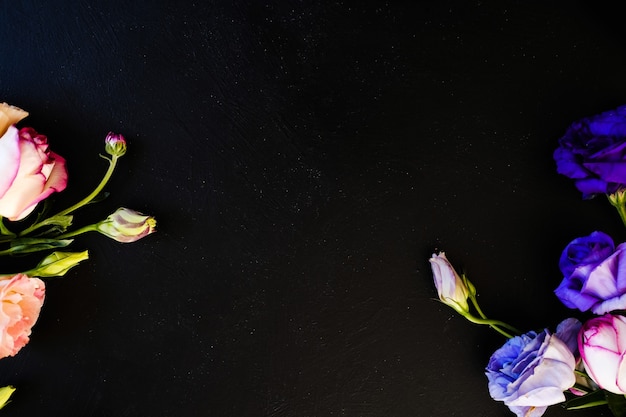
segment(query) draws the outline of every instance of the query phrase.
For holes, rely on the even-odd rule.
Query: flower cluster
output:
[[[74,212],[86,205],[103,199],[103,190],[113,173],[119,158],[126,153],[127,143],[121,134],[109,133],[105,140],[105,151],[109,156],[100,156],[108,162],[108,169],[100,182],[90,194],[70,207],[51,215],[49,210],[48,198],[55,193],[63,191],[69,182],[66,160],[49,149],[48,138],[31,127],[20,127],[16,126],[29,114],[23,110],[5,103],[0,103],[0,256],[47,253],[33,268],[26,271],[0,271],[0,359],[17,354],[29,341],[34,326],[41,312],[45,297],[45,282],[41,279],[63,276],[73,267],[88,258],[88,251],[72,252],[65,250],[79,234],[93,231],[98,232],[119,242],[127,243],[136,241],[154,232],[157,223],[154,218],[126,208],[120,208],[101,222],[73,229]],[[6,405],[15,388],[11,386],[0,388],[0,409]]]
[[[475,287],[466,277],[457,273],[443,252],[433,255],[430,260],[435,284],[440,300],[473,323],[488,325],[506,337],[504,345],[493,353],[486,367],[489,393],[494,400],[501,401],[519,417],[540,417],[550,405],[560,404],[570,410],[607,405],[615,416],[626,416],[626,242],[616,245],[610,236],[600,231],[594,231],[588,235],[574,239],[563,249],[559,262],[562,279],[554,292],[557,298],[567,307],[587,314],[582,322],[576,318],[567,318],[559,324],[553,333],[548,329],[523,333],[502,322],[488,319],[477,304]],[[626,226],[626,105],[617,109],[573,123],[561,139],[554,155],[558,172],[572,179],[585,200],[604,194],[615,208]]]

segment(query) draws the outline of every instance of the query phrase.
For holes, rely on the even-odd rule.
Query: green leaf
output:
[[[609,408],[615,417],[626,417],[626,397],[623,395],[614,394],[606,391],[606,399],[608,403]]]
[[[601,405],[606,405],[608,401],[604,390],[597,390],[582,396],[576,397],[563,403],[563,406],[568,410],[573,410],[593,407]]]
[[[6,250],[6,253],[13,254],[23,254],[46,250],[55,249],[65,247],[72,243],[74,239],[61,239],[29,238],[20,238],[12,241],[10,249]]]

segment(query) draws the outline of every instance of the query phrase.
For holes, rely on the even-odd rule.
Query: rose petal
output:
[[[0,137],[0,165],[1,169],[0,182],[0,198],[2,198],[13,182],[17,174],[20,163],[20,153],[18,132],[15,127],[10,127],[2,137]]]

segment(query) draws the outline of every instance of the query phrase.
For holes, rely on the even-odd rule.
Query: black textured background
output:
[[[133,245],[121,245],[96,235],[77,239],[74,249],[88,248],[92,258],[62,279],[49,280],[46,303],[29,345],[15,357],[0,361],[0,383],[17,385],[14,401],[0,413],[9,416],[409,417],[414,416],[510,416],[506,407],[490,399],[483,370],[489,355],[504,342],[496,333],[470,324],[436,301],[427,259],[435,248],[442,251],[477,284],[484,312],[527,330],[552,326],[571,314],[551,293],[560,280],[557,262],[563,246],[573,238],[599,229],[622,241],[626,232],[606,200],[582,201],[572,183],[556,174],[551,156],[557,140],[573,120],[626,104],[626,39],[621,10],[609,2],[369,1],[112,1],[6,2],[0,5],[0,98],[32,113],[25,123],[48,135],[53,150],[69,159],[70,186],[54,198],[55,205],[69,205],[91,190],[106,167],[98,155],[108,130],[124,133],[130,147],[109,187],[110,199],[79,212],[77,223],[96,221],[121,205],[157,215],[159,233]],[[571,413],[554,406],[545,416],[609,416],[603,409]]]

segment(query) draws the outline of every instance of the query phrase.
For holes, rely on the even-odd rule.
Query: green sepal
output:
[[[15,387],[9,385],[4,387],[0,388],[0,410],[10,402],[10,398],[13,393],[16,389]]]
[[[62,252],[56,251],[49,255],[40,262],[37,267],[29,271],[25,272],[26,275],[45,278],[62,276],[79,263],[84,260],[88,259],[88,251],[78,252]]]

